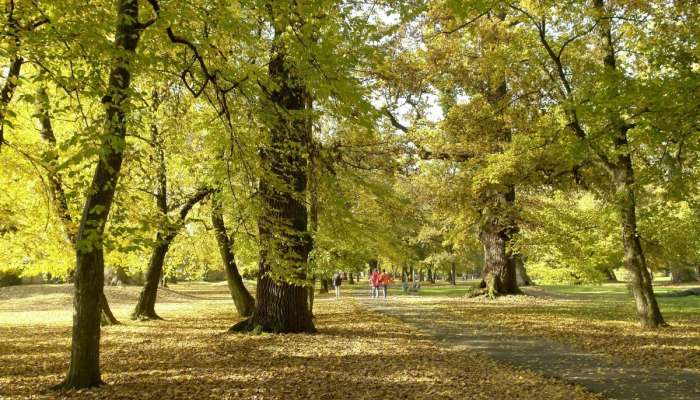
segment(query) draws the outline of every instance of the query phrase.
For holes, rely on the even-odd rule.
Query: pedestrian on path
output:
[[[391,275],[386,272],[386,270],[382,270],[382,272],[379,277],[379,282],[383,290],[383,294],[385,302],[387,299],[388,301],[388,287],[393,281],[393,279]]]
[[[371,286],[371,294],[372,298],[378,298],[379,296],[380,276],[379,270],[375,268],[370,276],[369,281],[369,282]]]
[[[337,272],[333,275],[332,279],[332,283],[335,289],[336,299],[340,299],[340,289],[342,282],[342,276],[340,272]]]

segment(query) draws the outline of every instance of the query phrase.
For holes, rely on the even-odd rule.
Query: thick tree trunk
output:
[[[113,199],[122,163],[126,132],[125,113],[129,98],[129,90],[131,79],[129,64],[137,45],[140,32],[138,28],[138,0],[119,0],[117,25],[114,48],[120,52],[115,53],[109,78],[107,93],[103,100],[106,111],[104,133],[101,139],[101,156],[97,164],[91,185],[88,191],[77,236],[76,263],[71,357],[69,371],[64,381],[56,387],[69,389],[73,388],[78,389],[102,385],[99,358],[101,307],[100,298],[103,294],[104,264],[102,237]]]
[[[484,253],[484,268],[482,272],[482,280],[479,287],[484,290],[485,294],[490,297],[511,294],[519,294],[521,293],[517,285],[515,263],[511,253],[507,249],[507,244],[510,238],[508,232],[508,228],[501,227],[497,219],[490,217],[481,225],[479,237],[483,247]]]
[[[524,286],[530,286],[534,285],[525,268],[525,264],[523,258],[523,256],[519,254],[515,254],[513,257],[515,265],[516,271],[516,282],[519,287]]]
[[[275,37],[268,68],[269,77],[275,85],[268,95],[267,111],[272,122],[270,126],[271,141],[260,149],[261,162],[265,172],[260,179],[259,188],[262,209],[258,222],[260,246],[260,256],[255,311],[251,317],[233,326],[231,331],[259,331],[283,333],[316,331],[309,311],[306,276],[308,265],[308,255],[311,249],[311,239],[307,229],[308,221],[307,209],[304,203],[308,169],[307,162],[311,140],[311,132],[306,113],[308,105],[308,93],[296,76],[280,37],[289,25],[278,26],[275,22]],[[272,19],[276,11],[271,6]]]
[[[354,285],[355,283],[353,275],[355,273],[351,272],[349,273],[348,274],[348,279],[349,277],[348,282],[349,284]]]
[[[454,286],[456,285],[456,266],[455,262],[452,262],[451,267],[450,280],[450,284]]]
[[[418,276],[419,282],[423,282],[424,280],[424,274],[423,270],[421,270],[418,272]]]
[[[414,281],[414,271],[413,266],[410,266],[409,271],[409,281],[412,282]]]
[[[255,300],[245,287],[241,276],[237,268],[233,251],[233,239],[228,236],[221,209],[221,205],[218,199],[214,199],[212,206],[212,210],[211,217],[220,253],[227,279],[228,286],[235,306],[240,316],[247,317],[251,316],[255,307]]]

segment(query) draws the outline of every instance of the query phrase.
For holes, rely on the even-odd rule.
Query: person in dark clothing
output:
[[[340,289],[342,282],[342,277],[341,273],[337,272],[333,275],[332,279],[332,283],[335,289],[336,298],[340,298]]]

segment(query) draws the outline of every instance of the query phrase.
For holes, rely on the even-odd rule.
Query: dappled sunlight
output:
[[[129,307],[125,300],[135,301],[139,288],[126,288],[124,293],[133,292],[130,299],[126,296],[111,300],[123,324],[102,329],[102,354],[103,378],[109,385],[99,389],[63,392],[61,396],[72,398],[224,398],[231,397],[277,399],[300,398],[405,398],[540,399],[589,399],[596,398],[577,387],[531,373],[500,365],[484,356],[437,346],[432,337],[392,318],[376,314],[361,307],[351,298],[335,301],[318,301],[316,308],[316,324],[319,334],[255,335],[226,333],[227,328],[237,320],[230,300],[219,301],[190,298],[185,302],[171,296],[161,299],[157,307],[167,319],[163,321],[132,321],[127,319]],[[0,397],[20,398],[34,396],[52,398],[58,395],[46,388],[60,381],[67,368],[70,351],[70,317],[61,320],[63,327],[50,326],[36,319],[22,325],[2,323],[0,333],[4,339],[0,345]],[[222,296],[225,286],[199,284],[194,291],[186,285],[176,285],[178,292],[196,293],[206,299]],[[443,316],[443,312],[431,312],[426,315]],[[6,319],[7,311],[1,311],[0,317]]]

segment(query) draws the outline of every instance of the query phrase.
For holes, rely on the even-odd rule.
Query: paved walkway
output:
[[[496,332],[484,326],[460,324],[455,322],[453,317],[439,315],[430,311],[429,305],[409,304],[394,298],[387,303],[366,299],[359,299],[360,303],[371,309],[397,318],[432,336],[443,345],[482,352],[494,359],[514,366],[524,368],[546,376],[559,378],[585,387],[592,392],[601,393],[609,399],[692,400],[700,400],[700,374],[677,369],[644,368],[605,356],[587,353],[569,346],[538,337],[524,337],[504,332]]]

